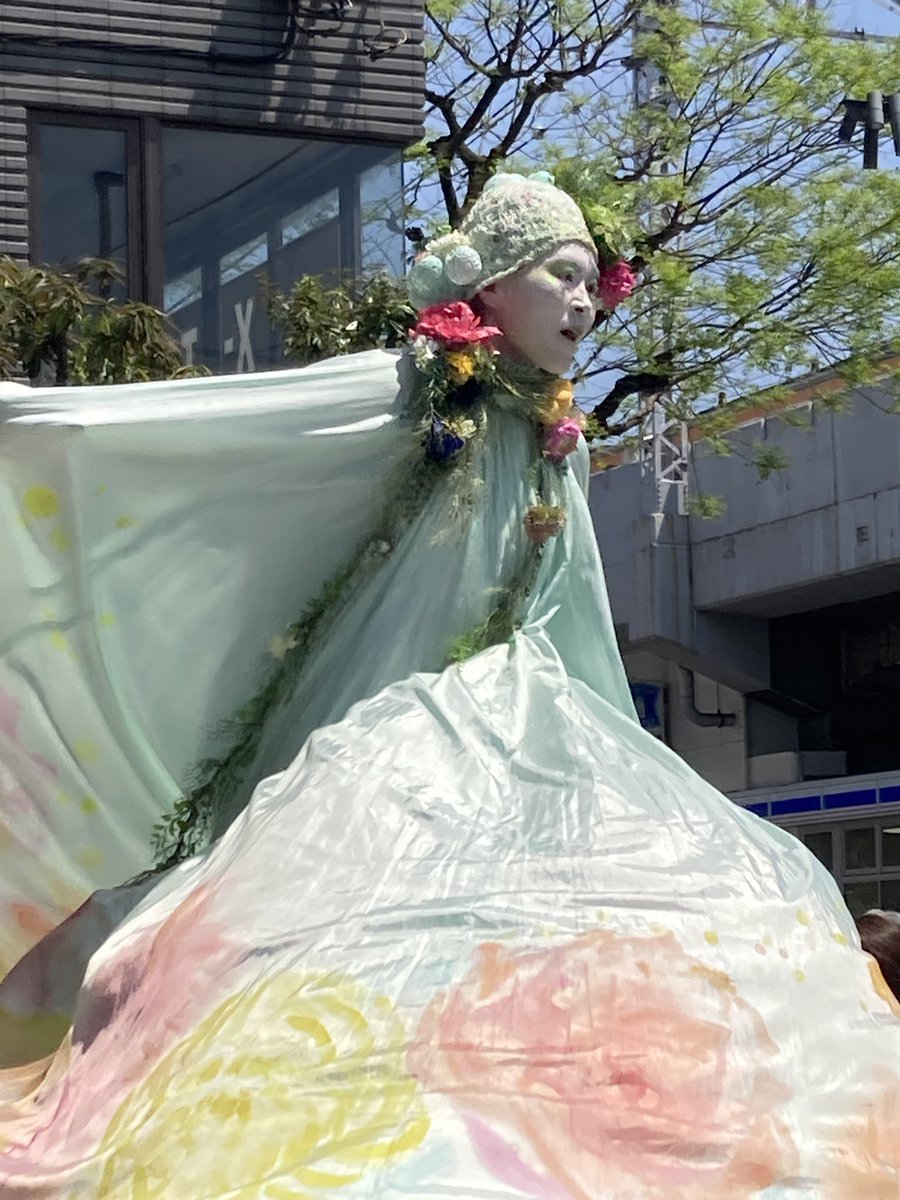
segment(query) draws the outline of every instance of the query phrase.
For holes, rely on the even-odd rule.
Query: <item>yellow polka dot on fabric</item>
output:
[[[88,870],[92,870],[98,867],[103,863],[104,857],[103,853],[98,847],[86,847],[77,852],[76,858],[80,866]]]
[[[53,547],[61,553],[67,553],[71,548],[71,542],[67,533],[60,527],[55,527],[51,532],[50,537],[50,541]]]
[[[62,631],[57,629],[50,632],[50,640],[53,646],[58,650],[62,652],[71,652],[71,646],[66,636]]]
[[[839,944],[845,946],[849,944],[847,937],[842,932],[838,931],[832,935],[834,940]]]
[[[793,973],[794,979],[799,983],[805,982],[806,978],[805,974],[801,969],[796,969]]]
[[[101,751],[99,746],[93,741],[86,739],[82,739],[74,743],[72,747],[73,753],[77,761],[84,765],[88,765],[97,761],[101,756]]]
[[[95,492],[96,495],[102,495],[106,492],[107,488],[106,484],[101,484],[96,487]]]
[[[23,496],[23,507],[28,514],[38,519],[49,519],[55,517],[59,510],[59,496],[52,488],[41,485],[37,485],[28,489]]]
[[[811,927],[811,920],[808,913],[802,909],[798,909],[795,914],[798,923],[806,927]]]
[[[92,796],[86,795],[82,798],[81,805],[82,811],[87,814],[92,814],[98,812],[98,801]]]
[[[134,517],[127,515],[120,515],[115,522],[117,528],[123,530],[134,527],[137,523]]]
[[[719,936],[714,930],[707,930],[704,934],[704,938],[709,945],[716,945],[719,941]]]
[[[116,625],[116,618],[114,614],[109,612],[104,612],[99,615],[99,623],[104,628],[110,628]]]

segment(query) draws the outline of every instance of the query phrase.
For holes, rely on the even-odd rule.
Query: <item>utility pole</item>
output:
[[[839,141],[846,144],[851,142],[858,125],[862,124],[864,129],[863,152],[863,169],[870,170],[878,169],[879,135],[886,124],[890,127],[893,141],[895,156],[900,157],[900,93],[891,93],[885,96],[878,89],[868,92],[865,100],[846,98],[841,102],[845,110],[838,135]],[[887,122],[884,118],[887,111]]]

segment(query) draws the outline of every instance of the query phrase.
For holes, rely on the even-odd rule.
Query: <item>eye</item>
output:
[[[595,297],[598,293],[598,280],[590,280],[587,284],[587,291],[590,297]]]

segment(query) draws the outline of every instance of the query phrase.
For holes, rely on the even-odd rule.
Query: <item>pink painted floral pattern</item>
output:
[[[825,1200],[896,1200],[900,1193],[900,1091],[895,1077],[888,1077],[885,1071],[885,1079],[871,1079],[863,1089],[863,1102],[858,1110],[833,1126],[823,1171]]]
[[[5,1200],[17,1198],[16,1179],[31,1179],[36,1168],[49,1171],[93,1150],[123,1099],[220,998],[224,980],[246,955],[244,950],[226,937],[215,915],[215,895],[208,885],[199,885],[163,922],[137,932],[109,961],[88,974],[70,1039],[62,1046],[42,1089],[39,1126],[28,1129],[35,1112],[29,1107],[19,1125],[15,1146],[0,1151],[0,1194]]]
[[[28,852],[38,852],[45,846],[48,836],[47,820],[41,802],[46,800],[47,785],[58,781],[58,771],[48,760],[23,744],[20,733],[21,705],[14,695],[0,689],[0,850],[13,847]]]
[[[738,996],[730,979],[686,954],[672,933],[639,939],[598,930],[561,946],[517,955],[498,945],[483,945],[468,979],[427,1008],[410,1054],[411,1067],[428,1091],[450,1095],[475,1134],[472,1141],[484,1161],[508,1183],[541,1179],[529,1190],[545,1200],[594,1200],[601,1195],[633,1200],[743,1200],[793,1172],[797,1153],[777,1110],[787,1094],[769,1069],[776,1049],[759,1015]]]

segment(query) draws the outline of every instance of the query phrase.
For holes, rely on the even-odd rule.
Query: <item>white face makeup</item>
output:
[[[480,293],[486,321],[504,331],[500,349],[512,358],[529,362],[553,374],[563,374],[572,364],[578,345],[592,328],[597,309],[598,270],[596,256],[584,245],[573,243],[564,246],[537,263],[492,285]]]

